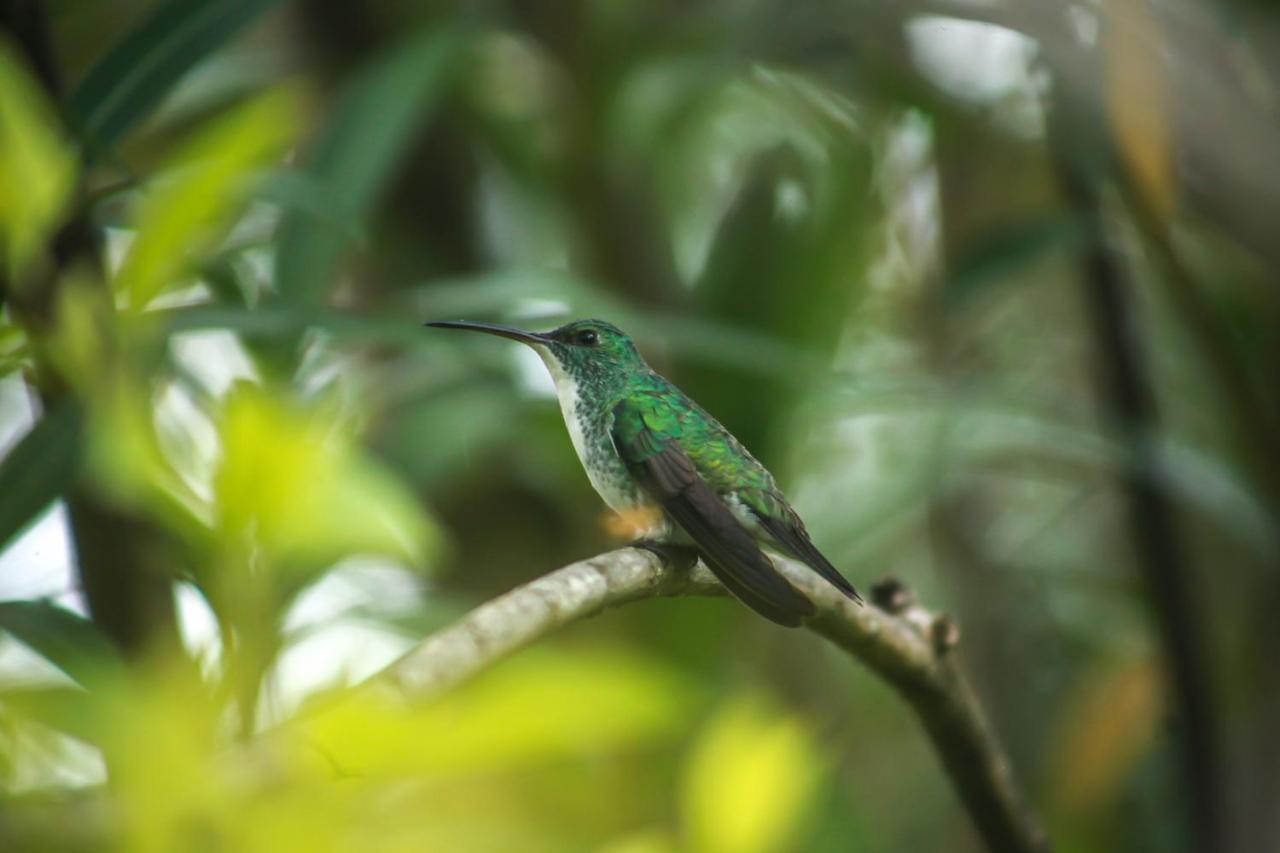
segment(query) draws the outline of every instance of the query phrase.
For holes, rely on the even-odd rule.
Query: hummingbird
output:
[[[814,603],[787,582],[762,549],[779,552],[802,562],[851,599],[862,601],[854,587],[813,544],[803,522],[779,489],[772,475],[721,423],[646,363],[632,340],[617,327],[600,319],[573,321],[547,332],[532,332],[497,324],[463,321],[429,322],[430,327],[467,330],[502,337],[528,345],[539,355],[550,372],[572,444],[595,491],[612,510],[628,518],[653,519],[638,544],[667,557],[665,546],[692,547],[726,588],[750,608],[775,623],[794,628],[815,613]]]

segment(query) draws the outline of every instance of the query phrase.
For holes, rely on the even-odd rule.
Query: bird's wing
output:
[[[718,579],[737,597],[765,618],[789,627],[797,626],[816,611],[812,603],[780,575],[751,535],[700,476],[695,465],[672,434],[675,418],[659,397],[624,400],[613,409],[612,439],[619,455],[645,492],[689,535]]]
[[[837,570],[812,542],[802,520],[787,502],[776,494],[771,496],[749,495],[746,502],[751,512],[779,550],[803,562],[851,599],[861,602],[862,598],[851,583]]]

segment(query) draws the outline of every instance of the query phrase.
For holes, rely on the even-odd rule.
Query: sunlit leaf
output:
[[[404,707],[403,702],[372,689],[308,719],[304,728],[307,741],[320,746],[331,759],[347,772],[365,775],[410,773],[440,775],[504,771],[639,745],[680,731],[690,710],[690,690],[683,680],[660,663],[619,648],[587,655],[532,649],[460,688],[421,707]]]
[[[89,426],[87,433],[87,466],[97,487],[120,503],[157,509],[165,508],[171,496],[188,497],[188,491],[163,453],[157,436],[151,395],[137,382],[122,374],[112,373],[102,378],[90,393]]]
[[[29,433],[0,461],[0,548],[29,524],[70,486],[78,467],[82,425],[81,411],[73,405],[67,404],[54,410],[39,420]]]
[[[230,394],[221,423],[222,457],[214,482],[217,523],[227,542],[253,541],[282,564],[322,565],[354,552],[389,554],[421,564],[437,546],[437,533],[417,501],[391,473],[361,452],[338,424],[321,410],[309,411],[246,384]]]
[[[168,178],[151,188],[143,197],[134,216],[135,237],[117,275],[115,285],[133,308],[141,309],[179,277],[228,224],[243,203],[255,171],[279,157],[297,129],[300,108],[296,96],[288,90],[279,90],[260,96],[199,130],[169,161]]]
[[[319,302],[331,287],[333,271],[343,249],[342,230],[358,227],[401,161],[415,133],[443,93],[458,45],[458,36],[452,32],[427,32],[378,60],[350,85],[307,160],[307,167],[335,202],[334,218],[349,223],[339,230],[308,215],[293,212],[282,225],[277,260],[277,279],[280,292],[287,299],[303,302]]]
[[[77,163],[74,150],[65,139],[52,110],[45,101],[37,85],[4,43],[0,41],[0,258],[5,276],[12,282],[20,284],[24,272],[58,225],[65,211],[77,175]]]
[[[689,849],[711,853],[763,853],[767,851],[796,849],[796,839],[824,771],[822,759],[810,732],[801,719],[771,707],[757,696],[740,697],[714,717],[694,747],[685,769],[681,787],[681,809],[690,842]]]
[[[149,115],[196,64],[224,44],[279,0],[166,0],[94,65],[70,98],[70,106],[92,152],[102,152],[112,148],[119,139]]]
[[[109,768],[118,810],[119,830],[126,849],[141,852],[178,849],[190,844],[194,833],[220,833],[232,825],[231,819],[238,807],[237,787],[221,752],[226,740],[220,736],[219,706],[186,668],[161,664],[121,683],[99,712],[100,744]]]

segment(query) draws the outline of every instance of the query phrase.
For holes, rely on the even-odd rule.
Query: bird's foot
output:
[[[661,558],[667,565],[681,572],[688,572],[693,568],[699,557],[697,549],[691,546],[649,539],[640,539],[631,543],[632,547],[648,550]]]

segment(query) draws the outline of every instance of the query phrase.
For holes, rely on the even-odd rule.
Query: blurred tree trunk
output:
[[[1222,767],[1214,687],[1206,665],[1205,639],[1191,595],[1192,575],[1173,504],[1166,490],[1163,459],[1154,438],[1159,434],[1159,414],[1133,305],[1132,284],[1104,226],[1105,213],[1099,183],[1106,175],[1095,167],[1106,158],[1092,141],[1107,138],[1062,86],[1055,86],[1049,121],[1049,143],[1055,156],[1065,202],[1077,215],[1085,232],[1077,260],[1080,280],[1097,353],[1098,384],[1103,420],[1120,440],[1126,453],[1118,474],[1126,498],[1128,524],[1155,631],[1161,642],[1177,724],[1175,735],[1181,763],[1182,800],[1189,825],[1188,842],[1192,849],[1207,853],[1223,850]]]
[[[173,575],[172,552],[156,528],[136,512],[114,505],[82,480],[66,498],[81,587],[94,623],[127,654],[136,658],[148,652],[180,649],[172,583]],[[64,272],[79,265],[97,271],[97,281],[103,281],[102,260],[80,191],[81,207],[57,236],[51,250],[55,265],[20,303],[10,292],[10,302],[16,316],[36,338],[57,325],[58,291]],[[43,6],[34,0],[6,0],[0,6],[0,26],[10,34],[54,102],[61,102],[61,77]],[[61,405],[75,405],[67,382],[50,363],[37,363],[38,394],[46,412]]]

